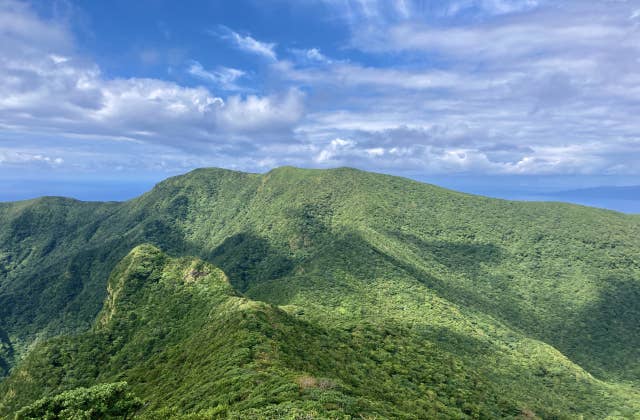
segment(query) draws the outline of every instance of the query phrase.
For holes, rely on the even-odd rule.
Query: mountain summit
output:
[[[241,418],[492,418],[501,417],[584,418],[631,417],[640,414],[640,218],[619,213],[568,204],[512,202],[464,194],[401,178],[349,169],[313,170],[282,167],[261,175],[217,169],[201,169],[165,180],[144,195],[126,202],[94,203],[54,197],[0,204],[0,375],[0,415],[46,412],[69,395],[90,395],[96,385],[127,382],[130,391],[143,401],[137,417]]]

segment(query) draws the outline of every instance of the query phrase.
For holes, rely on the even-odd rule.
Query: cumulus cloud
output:
[[[236,96],[225,98],[215,94],[206,87],[186,87],[170,81],[148,78],[109,78],[104,75],[98,65],[78,54],[74,46],[73,38],[67,28],[54,22],[45,22],[24,3],[3,0],[0,4],[0,88],[0,126],[23,136],[25,132],[43,137],[52,134],[69,137],[96,138],[162,145],[186,149],[215,147],[221,142],[228,142],[248,131],[287,132],[303,114],[303,95],[297,90],[286,90],[281,94],[263,96],[253,95],[243,98]],[[207,80],[220,89],[231,90],[236,88],[235,82],[245,74],[239,70],[222,67],[209,72],[195,61],[188,70],[192,75]]]
[[[154,78],[116,78],[105,76],[98,65],[77,52],[72,35],[64,25],[43,20],[24,4],[0,0],[0,133],[0,141],[16,146],[0,155],[0,164],[85,165],[84,161],[101,160],[114,168],[153,164],[155,169],[216,165],[252,170],[285,164],[326,167],[344,165],[401,173],[578,174],[640,174],[640,145],[640,77],[637,72],[640,49],[637,10],[628,2],[586,2],[567,0],[560,6],[546,1],[456,0],[437,2],[426,8],[421,1],[319,0],[335,12],[351,33],[338,60],[329,46],[280,45],[288,60],[277,55],[276,45],[220,26],[213,34],[239,50],[264,59],[249,73],[220,64],[209,68],[195,61],[180,64],[196,87]],[[90,151],[90,142],[102,144],[100,154]],[[42,148],[48,142],[64,146],[64,150]],[[258,93],[256,86],[270,86],[277,90]],[[34,142],[27,148],[19,143],[28,137]],[[132,157],[149,153],[154,159]],[[254,81],[253,89],[242,89]]]
[[[640,34],[633,5],[628,2],[594,2],[564,1],[561,6],[542,1],[443,1],[429,8],[420,7],[420,2],[369,2],[326,0],[327,4],[351,27],[350,46],[363,53],[393,60],[394,64],[370,65],[336,62],[322,68],[283,61],[276,64],[279,72],[292,80],[323,92],[333,92],[340,99],[338,108],[311,112],[296,130],[326,145],[318,148],[317,157],[332,157],[327,162],[346,164],[353,162],[364,167],[381,169],[412,168],[417,172],[459,172],[531,174],[639,173],[631,162],[640,160],[640,150],[629,146],[637,143],[640,127],[635,116],[640,110],[640,81],[636,71],[640,54]],[[350,139],[349,146],[342,148],[331,142],[335,139]]]
[[[316,162],[324,163],[333,161],[337,158],[345,159],[345,152],[350,153],[357,144],[353,140],[337,138],[332,140],[331,140],[329,144],[320,151],[315,158]]]
[[[221,113],[219,120],[224,127],[233,130],[247,132],[262,131],[290,126],[295,123],[301,118],[303,111],[303,101],[304,95],[298,89],[291,89],[286,94],[261,97],[250,95],[245,97],[237,96],[230,96]]]
[[[362,139],[357,141],[352,139],[335,138],[319,150],[314,159],[320,166],[331,166],[355,163],[360,166],[373,166],[380,170],[392,170],[402,165],[403,171],[418,171],[422,173],[467,172],[482,170],[486,172],[494,170],[497,172],[501,171],[497,164],[490,162],[485,155],[477,150],[461,148],[439,147],[427,143],[409,144],[408,143],[382,146],[371,139]],[[378,147],[370,147],[375,144]]]

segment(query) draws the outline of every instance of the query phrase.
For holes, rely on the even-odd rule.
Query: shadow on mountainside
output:
[[[11,366],[11,362],[14,356],[14,351],[11,342],[7,333],[0,327],[0,379],[8,374]]]
[[[640,310],[637,305],[640,300],[640,281],[636,279],[618,279],[610,277],[602,280],[601,294],[595,302],[581,310],[580,315],[570,318],[561,316],[564,308],[556,307],[557,317],[546,323],[533,317],[517,298],[518,292],[508,275],[491,273],[486,268],[499,264],[504,257],[504,252],[497,246],[490,244],[466,244],[437,241],[426,241],[413,235],[398,233],[389,233],[409,246],[413,253],[427,263],[431,260],[443,265],[452,271],[462,273],[472,281],[471,285],[442,281],[430,270],[383,252],[380,253],[391,262],[409,273],[446,299],[491,315],[514,327],[522,329],[532,337],[546,342],[555,347],[574,362],[595,375],[605,378],[621,379],[636,381],[640,380],[640,365],[631,362],[640,360]],[[478,281],[482,288],[473,289],[472,284]],[[556,300],[553,305],[563,305],[562,300]],[[485,295],[482,290],[491,292],[492,296]]]
[[[338,336],[337,340],[352,351],[353,358],[367,371],[366,375],[355,377],[343,376],[344,369],[338,372],[323,370],[320,374],[336,377],[354,386],[377,389],[392,375],[410,384],[429,384],[430,389],[441,389],[449,396],[468,389],[486,393],[477,397],[481,400],[492,401],[501,408],[500,413],[516,416],[531,409],[544,418],[561,418],[561,412],[541,404],[539,398],[543,393],[548,401],[561,395],[573,411],[587,401],[602,398],[594,383],[579,379],[580,369],[564,363],[550,347],[534,347],[525,355],[507,341],[491,336],[464,334],[447,327],[431,325],[407,318],[408,323],[385,311],[394,305],[384,306],[385,296],[395,296],[404,284],[396,283],[397,288],[374,290],[398,279],[416,278],[437,295],[454,303],[493,315],[478,303],[474,304],[470,299],[477,298],[472,292],[458,289],[413,265],[395,258],[369,242],[357,231],[334,233],[334,240],[318,244],[312,258],[297,265],[294,274],[250,285],[246,295],[278,305],[297,305],[302,315],[307,304],[323,306],[327,311],[322,325],[329,328]],[[453,255],[458,255],[465,248],[479,253],[492,252],[491,248],[473,250],[473,243],[467,247],[454,248]],[[514,334],[514,343],[526,345],[525,334]],[[596,418],[607,416],[604,410],[590,415]],[[446,248],[446,242],[434,242],[432,246]],[[508,406],[503,402],[517,400],[521,404]],[[513,387],[507,392],[503,391],[507,387]],[[504,314],[498,318],[508,319]],[[460,400],[468,398],[461,395]]]
[[[474,308],[486,312],[488,307],[492,315],[509,318],[521,316],[519,310],[512,301],[506,306],[500,306],[486,296],[482,295],[476,288],[470,288],[456,277],[443,281],[439,274],[443,267],[451,273],[458,273],[473,282],[495,282],[490,286],[496,288],[509,287],[502,284],[498,284],[497,279],[488,274],[487,266],[496,266],[504,259],[504,252],[500,247],[491,244],[464,243],[439,240],[428,241],[414,235],[397,232],[388,232],[387,235],[397,241],[389,241],[387,245],[388,250],[384,251],[376,244],[371,244],[376,251],[391,264],[403,270],[444,298],[454,303]]]
[[[151,243],[173,255],[184,253],[188,246],[181,230],[169,221],[157,218],[129,226],[128,232],[122,232],[106,240],[91,240],[91,230],[96,230],[92,223],[80,231],[85,240],[81,243],[60,240],[46,253],[39,253],[39,264],[32,267],[20,268],[11,273],[11,281],[6,282],[0,295],[0,317],[7,332],[20,331],[21,338],[28,337],[40,331],[52,331],[56,333],[67,333],[88,328],[100,309],[106,294],[106,284],[109,274],[116,264],[135,246],[144,243]],[[67,254],[61,259],[56,248],[68,248]]]
[[[604,280],[600,295],[595,302],[582,309],[581,316],[573,322],[568,323],[564,320],[560,320],[556,328],[564,332],[567,339],[557,345],[559,350],[568,355],[580,365],[595,375],[608,379],[620,379],[640,382],[640,309],[638,305],[640,301],[640,279],[620,279],[609,277]],[[587,349],[592,349],[596,351],[591,353]]]
[[[290,273],[294,266],[293,260],[270,245],[269,241],[249,232],[234,235],[226,239],[209,254],[205,256],[206,260],[219,267],[227,274],[230,282],[237,291],[244,292],[252,285],[273,279],[286,276]]]
[[[417,255],[426,260],[432,259],[441,264],[449,269],[461,271],[473,277],[481,276],[485,271],[482,265],[496,265],[504,259],[504,251],[499,247],[490,243],[467,243],[437,240],[438,241],[428,241],[411,234],[399,232],[389,232],[388,235],[394,237],[403,243],[409,245]]]

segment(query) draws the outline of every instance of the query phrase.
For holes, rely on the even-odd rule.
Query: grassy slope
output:
[[[637,217],[565,204],[507,202],[461,194],[404,179],[345,169],[318,171],[281,168],[263,176],[208,169],[169,179],[138,199],[124,203],[94,204],[53,198],[0,206],[3,276],[0,282],[0,315],[16,350],[21,351],[37,334],[79,330],[89,325],[103,303],[107,273],[134,245],[149,241],[174,254],[199,256],[222,267],[236,288],[253,298],[284,306],[300,320],[326,331],[352,336],[363,324],[387,331],[405,331],[408,343],[391,343],[385,358],[407,365],[412,358],[397,349],[433,347],[458,361],[462,369],[491,381],[481,388],[510,389],[510,408],[605,414],[625,409],[628,416],[640,376],[640,304],[640,223]],[[370,345],[382,337],[374,334],[361,345]],[[470,379],[458,387],[468,389]],[[429,381],[412,377],[409,382]],[[35,295],[36,306],[27,297]],[[560,353],[541,342],[552,344]]]

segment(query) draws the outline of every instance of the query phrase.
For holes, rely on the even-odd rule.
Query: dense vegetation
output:
[[[135,415],[153,418],[191,414],[195,418],[333,417],[409,418],[516,417],[575,418],[633,417],[640,415],[640,219],[618,213],[558,203],[519,203],[466,195],[404,179],[347,169],[323,171],[280,168],[262,176],[208,168],[167,180],[137,199],[122,203],[89,203],[55,197],[0,205],[0,374],[12,372],[0,385],[0,416],[54,405],[99,386],[127,381],[132,393],[145,402]]]
[[[16,414],[17,419],[52,419],[56,418],[65,419],[109,419],[122,418],[126,419],[128,415],[133,414],[142,407],[142,401],[127,391],[127,382],[109,384],[102,384],[87,388],[79,388],[64,392],[53,397],[42,398],[34,403],[19,410]]]

